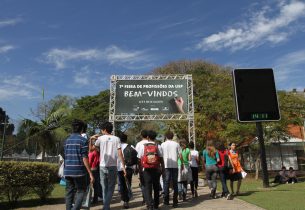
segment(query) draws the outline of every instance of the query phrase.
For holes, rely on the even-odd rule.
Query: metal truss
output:
[[[176,74],[174,75],[112,75],[110,83],[110,94],[109,117],[109,121],[115,124],[115,122],[141,121],[178,121],[182,120],[184,121],[188,121],[188,127],[189,141],[193,141],[196,146],[195,139],[195,130],[194,113],[193,90],[192,75],[186,74]],[[187,79],[187,91],[188,95],[187,114],[171,114],[149,115],[115,115],[116,99],[116,84],[118,80],[174,80],[177,79]]]

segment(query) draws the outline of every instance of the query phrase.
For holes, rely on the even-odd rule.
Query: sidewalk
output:
[[[200,195],[196,198],[191,198],[190,193],[188,194],[187,201],[179,203],[179,207],[175,209],[179,210],[183,209],[202,210],[236,210],[240,209],[253,210],[262,210],[262,208],[256,206],[248,203],[237,198],[235,198],[232,200],[226,200],[225,198],[211,199],[209,197],[209,191],[208,187],[199,187],[198,194]],[[128,209],[135,210],[146,210],[146,206],[142,206],[142,194],[138,186],[137,180],[134,176],[135,181],[133,181],[133,189],[134,199],[130,203],[130,208]],[[39,210],[64,210],[65,208],[64,202],[61,204],[51,205],[47,205],[29,208],[19,208],[19,210],[28,210],[32,209]],[[118,210],[122,209],[122,204],[120,201],[120,197],[116,189],[114,194],[111,206],[111,210]],[[171,206],[163,206],[163,200],[161,197],[160,202],[159,210],[174,209]],[[102,204],[96,206],[92,206],[90,209],[94,210],[98,210],[102,209]]]

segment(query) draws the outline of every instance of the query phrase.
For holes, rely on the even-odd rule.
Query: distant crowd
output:
[[[142,139],[134,146],[127,143],[128,136],[120,131],[117,136],[113,135],[113,124],[109,122],[102,123],[101,132],[88,138],[86,134],[86,124],[80,120],[74,120],[72,124],[73,133],[65,140],[64,150],[63,177],[66,183],[66,209],[80,209],[85,202],[89,208],[91,203],[96,204],[100,201],[103,206],[103,210],[109,210],[113,194],[117,183],[123,204],[122,208],[129,209],[129,203],[133,196],[132,188],[131,188],[133,173],[138,175],[143,196],[143,205],[146,205],[147,210],[158,209],[160,195],[163,194],[163,205],[170,205],[170,185],[173,192],[171,205],[176,208],[179,202],[185,202],[188,198],[188,185],[190,185],[191,198],[198,198],[198,175],[200,164],[200,156],[202,161],[202,168],[205,172],[206,178],[210,191],[210,198],[215,199],[218,197],[216,193],[217,185],[217,178],[219,175],[222,186],[221,198],[232,199],[234,195],[238,195],[240,191],[241,181],[246,175],[240,163],[235,143],[231,143],[227,149],[222,143],[215,146],[213,141],[208,141],[204,150],[200,154],[195,148],[194,142],[183,139],[178,142],[174,140],[174,134],[171,130],[166,132],[164,142],[156,141],[157,133],[152,130],[145,130],[141,131]],[[91,201],[90,188],[93,184],[93,197]],[[233,182],[237,180],[237,188],[234,192]],[[230,192],[227,186],[227,180],[230,180]]]

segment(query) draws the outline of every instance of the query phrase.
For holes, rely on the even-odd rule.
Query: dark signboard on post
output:
[[[280,120],[280,115],[277,97],[275,83],[274,79],[273,70],[269,68],[264,69],[235,69],[233,72],[233,76],[235,95],[236,104],[237,116],[238,121],[243,122],[253,122],[272,121],[276,121]]]
[[[177,100],[183,100],[183,112],[187,113],[188,107],[187,109],[188,100],[187,83],[187,79],[163,80],[149,80],[117,80],[115,89],[116,93],[115,95],[116,99],[115,108],[115,115],[149,115],[170,114],[181,113],[177,106]]]

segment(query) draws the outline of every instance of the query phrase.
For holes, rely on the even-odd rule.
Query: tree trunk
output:
[[[255,171],[256,169],[255,176],[255,180],[258,180],[259,176],[259,174],[260,160],[259,155],[258,155],[255,162]]]
[[[45,147],[43,145],[42,150],[42,160],[40,161],[44,162],[45,160]]]

